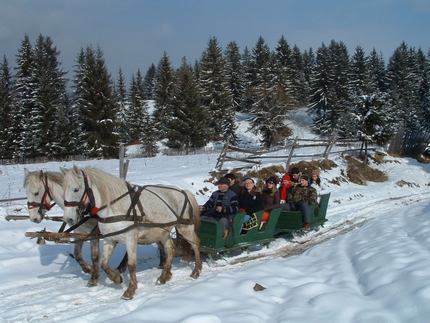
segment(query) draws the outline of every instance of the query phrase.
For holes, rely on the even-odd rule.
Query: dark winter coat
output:
[[[272,196],[272,190],[270,189],[264,189],[262,193],[263,197],[263,203],[265,212],[266,211],[270,211],[272,210],[280,207],[280,196],[278,191],[276,191]]]
[[[264,203],[262,194],[259,192],[255,192],[255,195],[251,195],[248,191],[244,190],[239,196],[239,207],[245,209],[246,214],[251,215],[254,213],[264,209]]]

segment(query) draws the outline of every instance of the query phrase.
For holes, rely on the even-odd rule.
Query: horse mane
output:
[[[81,168],[91,181],[91,186],[97,186],[101,200],[101,205],[110,205],[111,201],[122,195],[127,192],[126,182],[122,179],[114,176],[99,169],[92,167],[86,166],[88,167]],[[116,207],[123,212],[126,212],[125,208],[122,203],[115,203]]]
[[[48,171],[50,172],[44,172],[44,174],[46,174],[48,181],[51,181],[61,186],[62,186],[63,178],[64,178],[64,174],[60,172],[52,172]]]
[[[60,172],[51,172],[49,171],[45,172],[37,171],[33,171],[28,173],[28,176],[25,176],[24,181],[23,187],[25,188],[29,185],[30,181],[36,180],[41,181],[42,179],[41,175],[44,174],[47,176],[48,182],[53,182],[61,186],[62,186],[63,178],[64,178],[64,174]]]

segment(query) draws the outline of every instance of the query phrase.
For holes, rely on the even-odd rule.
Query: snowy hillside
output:
[[[155,285],[156,280],[159,275],[157,249],[154,245],[138,246],[138,288],[134,299],[127,301],[119,299],[129,282],[128,272],[124,272],[124,284],[116,286],[102,273],[97,287],[85,287],[89,277],[69,255],[73,249],[73,245],[48,243],[42,246],[24,236],[25,232],[34,232],[45,228],[50,231],[58,231],[59,223],[48,220],[38,224],[27,221],[5,221],[7,215],[23,215],[28,213],[25,200],[0,203],[0,212],[0,322],[180,322],[184,323],[257,322],[425,322],[430,313],[428,305],[430,298],[430,216],[430,166],[408,158],[394,158],[386,156],[382,163],[373,163],[372,167],[384,171],[390,180],[382,183],[368,182],[366,186],[343,181],[333,185],[332,179],[344,177],[347,168],[343,158],[333,157],[337,167],[322,172],[321,176],[328,186],[331,193],[326,225],[303,235],[285,235],[273,242],[268,249],[256,245],[249,254],[239,251],[229,257],[217,257],[215,262],[205,261],[200,279],[193,280],[189,277],[193,263],[188,266],[176,258],[172,267],[173,278],[165,285]],[[219,154],[209,153],[197,155],[131,159],[126,180],[138,184],[167,184],[190,190],[202,205],[216,188],[209,180]],[[0,166],[0,199],[23,197],[25,193],[22,187],[25,167],[32,170],[58,171],[60,166],[71,167],[75,162],[52,162],[43,164]],[[76,163],[79,167],[94,166],[118,177],[119,160],[92,160]],[[301,122],[307,119],[304,115],[294,122],[303,137],[314,138]],[[124,252],[124,245],[118,245],[111,260],[111,266],[117,266]],[[278,159],[266,159],[263,166],[278,164]],[[56,207],[49,212],[51,216],[63,214],[60,208]],[[253,288],[257,282],[266,289],[256,292]],[[87,245],[83,255],[88,261],[90,256]],[[245,133],[243,138],[253,138]]]

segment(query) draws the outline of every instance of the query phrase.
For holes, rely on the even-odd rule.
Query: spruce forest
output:
[[[261,138],[262,147],[267,149],[284,145],[291,138],[292,132],[285,124],[294,109],[305,106],[313,119],[313,129],[318,135],[350,139],[384,147],[397,139],[396,154],[413,156],[428,149],[430,137],[430,54],[401,42],[386,63],[381,53],[374,49],[367,55],[359,45],[351,54],[343,42],[334,40],[317,48],[303,50],[291,45],[282,35],[273,51],[263,38],[259,37],[254,47],[241,49],[234,40],[222,49],[216,37],[210,38],[199,60],[189,63],[185,57],[178,68],[172,67],[168,54],[164,53],[157,65],[152,64],[144,73],[138,68],[127,83],[120,68],[114,77],[107,69],[101,48],[89,46],[80,49],[76,56],[74,71],[70,71],[71,81],[65,77],[70,72],[62,70],[59,51],[50,37],[40,35],[33,44],[26,34],[15,56],[15,66],[12,70],[5,54],[0,64],[0,155],[3,160],[17,162],[44,157],[51,161],[81,155],[91,158],[117,158],[120,143],[141,142],[144,156],[151,157],[157,154],[160,140],[167,148],[178,148],[186,153],[205,146],[210,140],[227,140],[231,143],[237,143],[235,114],[239,112],[249,115],[250,131]]]

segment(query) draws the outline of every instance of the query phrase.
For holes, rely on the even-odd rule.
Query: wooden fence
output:
[[[216,172],[226,171],[223,168],[225,161],[235,161],[253,165],[261,166],[263,159],[286,159],[286,169],[289,169],[292,158],[296,158],[321,157],[327,159],[331,153],[353,152],[362,150],[361,146],[362,142],[351,140],[337,140],[334,136],[330,139],[299,139],[297,136],[293,141],[283,147],[272,150],[253,150],[240,148],[229,144],[229,141],[227,140],[218,158],[215,168]],[[321,153],[312,153],[314,154],[304,153],[300,154],[298,150],[313,147],[321,147]],[[270,155],[273,153],[285,150],[286,154],[280,155]],[[372,147],[367,150],[373,150],[377,147]],[[241,157],[237,156],[242,153]]]

